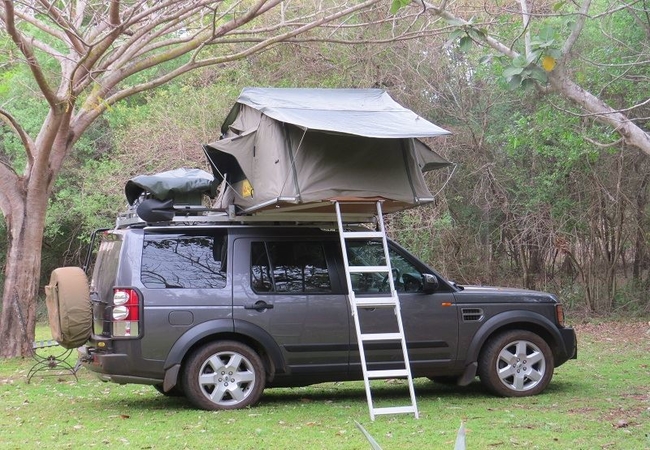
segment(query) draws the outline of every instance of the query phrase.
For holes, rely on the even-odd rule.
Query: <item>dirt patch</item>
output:
[[[578,324],[574,326],[578,335],[588,336],[594,341],[612,342],[613,341],[619,342],[640,343],[650,346],[650,322],[612,322],[586,323]]]

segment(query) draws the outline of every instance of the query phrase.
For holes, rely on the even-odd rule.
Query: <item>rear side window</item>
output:
[[[325,254],[322,244],[317,242],[297,242],[284,241],[280,242],[251,242],[251,254],[252,258],[251,267],[252,287],[257,292],[280,293],[330,293],[332,289]]]
[[[226,248],[226,235],[224,233],[216,235],[146,235],[143,246],[141,270],[141,281],[146,288],[175,289],[218,289],[226,287],[226,266],[225,262]]]
[[[113,295],[112,291],[115,284],[116,280],[122,245],[121,235],[116,234],[105,233],[99,246],[95,263],[91,284],[91,291],[97,292],[102,299],[110,299]]]

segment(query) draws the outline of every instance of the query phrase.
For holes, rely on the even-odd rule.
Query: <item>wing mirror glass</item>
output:
[[[432,274],[424,273],[423,276],[423,289],[424,293],[429,294],[433,293],[437,290],[439,286],[439,282],[436,276]]]

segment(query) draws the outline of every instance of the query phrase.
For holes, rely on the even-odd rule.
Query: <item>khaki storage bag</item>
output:
[[[87,277],[84,271],[78,267],[63,267],[56,269],[52,272],[49,285],[45,286],[46,296],[46,304],[48,311],[48,317],[52,336],[62,347],[70,349],[79,347],[85,343],[91,335],[92,321],[92,315]]]

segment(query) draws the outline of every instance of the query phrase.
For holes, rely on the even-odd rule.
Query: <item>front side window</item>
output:
[[[225,247],[226,237],[224,233],[216,236],[194,235],[146,235],[144,241],[141,270],[141,281],[146,288],[173,289],[191,288],[196,289],[219,289],[226,286],[225,256]]]
[[[257,292],[280,293],[327,293],[332,292],[330,278],[324,251],[322,244],[317,242],[297,242],[284,241],[280,242],[251,242],[251,280],[253,289]]]
[[[396,292],[423,292],[422,273],[400,253],[389,247],[389,255]],[[386,265],[382,241],[374,240],[353,240],[348,242],[347,249],[347,255],[350,266],[381,266]],[[388,278],[385,273],[351,273],[352,288],[356,294],[367,294],[388,292],[390,288]]]

